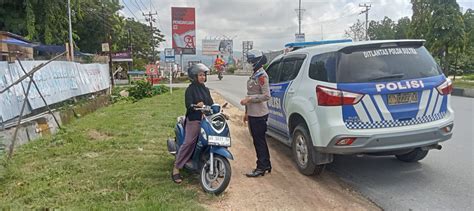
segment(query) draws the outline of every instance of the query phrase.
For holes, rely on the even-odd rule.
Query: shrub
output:
[[[154,85],[152,94],[155,95],[159,95],[164,93],[169,92],[169,88],[167,86],[163,85],[158,85],[160,86],[155,86]]]
[[[237,70],[237,67],[233,65],[234,66],[230,66],[227,70],[228,73],[234,74],[235,70]]]
[[[133,99],[139,100],[145,98],[154,96],[153,95],[153,88],[152,84],[144,80],[140,80],[135,82],[135,85],[131,86],[133,87],[128,88],[129,96],[135,98]]]

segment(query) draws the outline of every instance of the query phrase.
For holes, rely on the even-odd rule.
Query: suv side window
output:
[[[276,61],[270,65],[266,71],[269,78],[269,83],[277,83],[279,81],[280,65],[281,62],[280,61]]]
[[[283,59],[283,61],[281,65],[281,73],[279,82],[291,81],[292,80],[297,76],[306,56],[307,55],[289,55]]]
[[[324,53],[326,54],[315,55],[311,60],[309,71],[309,76],[311,79],[328,82],[336,82],[336,54],[334,53]]]

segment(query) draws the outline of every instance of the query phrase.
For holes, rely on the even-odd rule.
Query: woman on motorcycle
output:
[[[209,68],[205,65],[201,63],[197,63],[188,68],[188,76],[192,83],[188,87],[185,92],[186,119],[185,122],[185,137],[183,145],[179,148],[172,173],[172,180],[176,183],[181,183],[182,179],[179,171],[180,171],[192,156],[200,130],[200,123],[203,116],[202,112],[195,110],[192,104],[198,105],[196,107],[201,107],[205,105],[211,105],[214,103],[209,90],[205,85],[207,78],[207,73],[209,72]]]

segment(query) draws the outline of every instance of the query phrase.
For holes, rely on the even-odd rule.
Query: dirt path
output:
[[[273,170],[271,174],[267,174],[263,177],[253,178],[248,178],[243,174],[255,167],[256,156],[252,140],[249,134],[247,126],[243,124],[242,119],[243,112],[230,104],[224,111],[231,116],[230,123],[232,142],[230,150],[233,153],[235,160],[231,161],[232,171],[232,176],[230,184],[226,191],[209,204],[204,205],[212,210],[287,210],[381,210],[376,205],[366,199],[339,180],[330,172],[326,171],[320,176],[314,176],[310,177],[300,174],[291,158],[291,149],[271,138],[267,139],[269,146]],[[222,105],[225,101],[216,93],[212,93],[214,100]]]

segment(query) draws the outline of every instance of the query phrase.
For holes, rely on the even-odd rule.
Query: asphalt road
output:
[[[455,111],[455,119],[454,134],[451,140],[441,143],[443,150],[431,150],[426,158],[418,163],[404,163],[391,156],[376,157],[370,156],[359,157],[355,156],[336,156],[335,161],[326,168],[333,172],[346,182],[350,184],[364,195],[386,210],[474,210],[474,108],[474,98],[466,98],[453,96],[450,101]],[[245,96],[246,90],[245,86],[248,76],[239,76],[225,75],[221,82],[214,76],[210,76],[206,86],[218,92],[231,103],[235,105]]]

